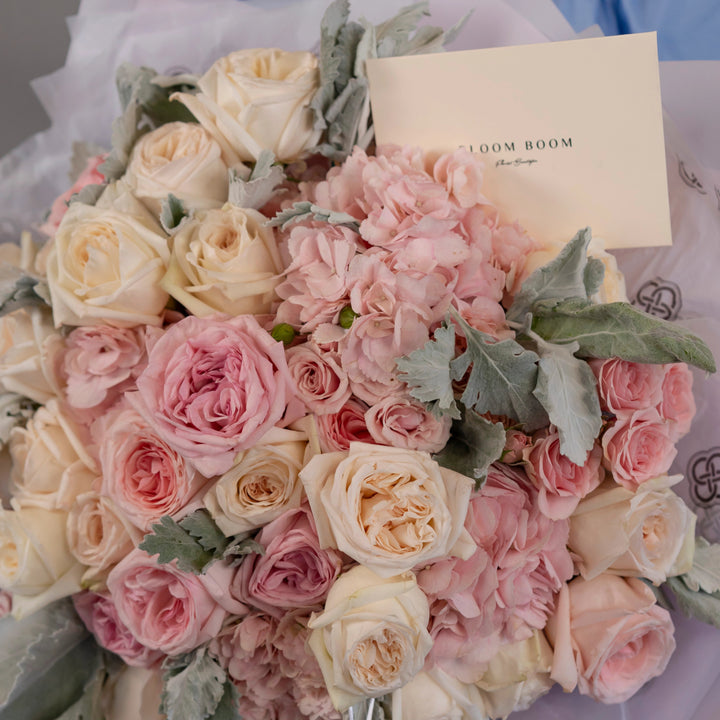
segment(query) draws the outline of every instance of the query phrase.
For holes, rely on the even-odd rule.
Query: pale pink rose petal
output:
[[[696,411],[695,399],[692,391],[693,377],[689,367],[684,363],[675,363],[663,366],[665,374],[662,383],[662,399],[658,407],[661,417],[671,422],[671,438],[676,441],[688,433]]]
[[[665,374],[664,366],[631,362],[616,357],[604,360],[592,360],[589,365],[597,377],[599,397],[604,408],[615,414],[625,411],[641,410],[657,406],[662,400],[663,393],[662,388]]]
[[[321,448],[325,452],[343,451],[348,450],[352,442],[372,443],[373,439],[366,425],[365,416],[369,406],[355,397],[351,397],[340,409],[337,413],[321,415],[317,417],[317,422]]]
[[[347,374],[340,364],[336,354],[331,352],[322,352],[311,342],[289,348],[286,353],[289,373],[295,383],[296,393],[310,411],[319,415],[337,413],[351,395]]]

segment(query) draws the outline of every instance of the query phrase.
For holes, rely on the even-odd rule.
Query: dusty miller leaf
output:
[[[626,303],[620,302],[596,305],[584,300],[566,300],[551,307],[540,303],[534,306],[533,330],[546,340],[563,343],[577,341],[579,345],[578,355],[582,357],[608,358],[613,357],[640,363],[662,363],[685,362],[709,372],[715,372],[716,368],[712,354],[705,342],[679,325],[649,315]]]
[[[0,269],[0,317],[23,307],[41,307],[48,305],[38,288],[43,282],[38,278],[27,275],[18,267],[8,264],[1,264]]]
[[[0,449],[4,447],[9,441],[12,429],[18,426],[24,426],[27,422],[34,414],[39,405],[31,400],[21,395],[14,392],[6,392],[0,394]]]
[[[529,312],[533,312],[535,303],[543,301],[560,301],[572,298],[588,299],[585,281],[585,271],[587,263],[587,248],[591,240],[591,233],[589,227],[579,231],[552,261],[534,271],[523,283],[507,313],[507,320],[518,322]]]
[[[589,298],[596,294],[601,289],[605,274],[605,266],[599,258],[588,257],[587,264],[585,268],[583,280],[587,297]]]
[[[666,584],[673,592],[679,608],[685,615],[720,628],[720,593],[709,594],[702,591],[692,591],[685,583],[681,577],[672,577],[667,579]]]
[[[160,222],[166,233],[170,235],[179,228],[182,222],[188,215],[186,210],[182,201],[171,193],[161,202]]]
[[[709,543],[704,537],[697,537],[692,567],[689,572],[681,576],[683,580],[690,590],[697,591],[703,591],[707,593],[714,593],[720,591],[720,544]]]
[[[411,396],[429,405],[429,409],[437,416],[445,414],[460,420],[461,414],[454,397],[450,367],[455,354],[455,327],[451,324],[437,329],[434,334],[434,339],[429,341],[422,347],[403,357],[396,360],[396,365],[399,371],[398,378],[408,385]]]
[[[168,720],[202,720],[206,718],[212,718],[225,693],[227,674],[217,661],[208,655],[205,648],[198,648],[185,665],[186,658],[181,662],[173,663],[164,675],[164,685],[161,703],[161,711],[167,715]]]
[[[277,193],[277,187],[283,183],[286,177],[281,166],[273,164],[275,157],[271,150],[263,149],[260,154],[257,162],[249,178],[245,180],[234,170],[230,169],[229,196],[229,202],[239,207],[257,209],[262,207]]]
[[[464,332],[467,342],[467,350],[451,362],[451,379],[460,381],[471,367],[466,387],[461,399],[465,406],[473,408],[480,414],[489,413],[514,419],[523,424],[529,432],[547,424],[547,414],[532,393],[537,384],[538,370],[538,354],[524,348],[514,340],[508,339],[497,342],[494,338],[473,328],[455,311],[451,309],[451,313]]]
[[[268,223],[271,226],[279,226],[284,230],[289,225],[293,223],[311,219],[332,224],[344,225],[357,232],[359,231],[359,221],[349,214],[325,209],[315,205],[308,201],[297,202],[291,207],[281,211]]]
[[[170,517],[164,515],[159,521],[151,526],[151,533],[146,534],[143,541],[139,544],[139,548],[151,555],[158,555],[158,562],[164,564],[177,560],[177,566],[180,570],[197,574],[201,573],[214,559],[213,554],[205,550],[200,543]]]
[[[224,685],[224,692],[212,716],[212,720],[240,720],[238,706],[240,695],[238,690],[234,683],[228,679]]]
[[[216,524],[207,510],[201,508],[188,515],[179,521],[178,525],[200,544],[204,550],[216,557],[221,557],[230,541],[224,534]]]
[[[264,555],[266,551],[263,546],[252,538],[245,538],[239,537],[232,540],[222,553],[223,559],[229,560],[232,566],[238,566],[248,554],[255,554]]]
[[[68,201],[68,205],[78,202],[87,205],[94,206],[97,202],[107,186],[106,184],[101,184],[89,184],[84,187],[78,192],[73,194]]]
[[[471,410],[465,410],[462,419],[453,422],[450,438],[444,449],[432,457],[443,467],[451,469],[476,480],[476,490],[483,486],[490,465],[501,457],[505,446],[506,436],[505,429],[501,422],[493,423]]]
[[[578,466],[584,465],[602,426],[602,417],[596,387],[595,377],[587,362],[574,356],[579,344],[558,345],[538,339],[537,346],[540,357],[537,385],[533,393],[548,413],[550,421],[557,427],[561,453]]]

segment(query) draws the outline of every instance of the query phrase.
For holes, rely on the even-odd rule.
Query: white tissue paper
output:
[[[20,230],[38,226],[55,197],[66,189],[72,141],[81,140],[109,148],[111,122],[120,111],[113,80],[116,67],[125,61],[170,73],[182,71],[202,73],[216,58],[242,47],[277,46],[286,49],[312,49],[317,41],[320,20],[329,0],[82,0],[78,15],[68,19],[71,43],[65,67],[32,83],[53,124],[50,129],[31,138],[0,160],[0,241],[17,240]],[[720,128],[714,121],[719,111],[720,62],[661,63],[662,98],[666,109],[666,150],[674,245],[668,248],[616,251],[632,302],[652,313],[681,323],[703,338],[720,359],[720,177]],[[566,695],[558,688],[513,719],[528,720],[717,720],[720,703],[720,631],[675,614],[677,650],[664,676],[651,682],[627,703],[608,707],[576,694]],[[430,23],[450,28],[467,12],[474,11],[450,50],[456,50],[570,39],[576,35],[550,0],[432,0]],[[685,481],[676,488],[698,515],[698,529],[711,540],[720,542],[720,377],[695,373],[695,388],[698,411],[692,432],[679,443],[674,471],[685,474]],[[355,0],[353,12],[377,23],[408,4],[408,0]]]

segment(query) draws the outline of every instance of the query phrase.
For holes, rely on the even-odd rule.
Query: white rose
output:
[[[19,427],[12,430],[9,447],[13,462],[11,477],[15,500],[22,506],[33,506],[48,509],[60,509],[69,510],[78,494],[86,492],[97,475],[96,464],[85,448],[72,423],[61,411],[56,400],[51,400],[48,404],[39,408],[23,429]]]
[[[399,690],[395,690],[392,695],[392,720],[486,720],[487,716],[480,691],[473,685],[463,683],[441,671],[437,667],[427,672],[420,672]]]
[[[78,496],[67,517],[67,536],[69,549],[78,561],[88,567],[82,578],[83,586],[96,590],[105,589],[105,581],[111,569],[127,555],[141,541],[143,536],[118,509],[111,499],[91,491]]]
[[[535,630],[532,636],[521,641],[503,645],[490,662],[486,671],[477,684],[481,691],[488,716],[495,718],[505,718],[512,712],[526,709],[540,697],[548,692],[554,683],[550,678],[553,659],[553,652],[542,631]]]
[[[134,215],[126,211],[127,197],[113,198],[114,207],[92,206],[75,203],[70,206],[55,234],[47,261],[47,272],[55,325],[86,325],[103,324],[126,327],[142,324],[159,325],[168,296],[158,285],[165,273],[169,255],[166,237],[148,215]]]
[[[228,167],[222,159],[220,146],[205,129],[196,123],[174,122],[165,124],[145,135],[135,144],[124,179],[133,192],[156,215],[160,214],[162,201],[171,193],[183,202],[188,208],[207,209],[220,206],[228,200]]]
[[[237,456],[235,465],[226,473],[220,477],[204,498],[203,502],[218,526],[228,536],[243,533],[265,525],[289,509],[299,507],[302,499],[302,485],[297,476],[303,466],[307,450],[307,438],[306,433],[287,429],[274,428],[255,446],[242,452]]]
[[[341,712],[364,697],[379,697],[403,686],[422,669],[425,658],[431,647],[432,640],[426,628],[429,618],[428,602],[411,572],[383,579],[364,566],[356,566],[336,580],[329,593],[322,613],[312,616],[309,625],[312,631],[308,642],[318,661],[333,704]]]
[[[400,573],[422,563],[450,555],[467,558],[475,551],[475,545],[464,527],[473,480],[441,467],[425,452],[360,443],[351,443],[349,451],[323,454],[314,456],[300,474],[316,523],[321,546],[337,548],[385,578]]]
[[[199,212],[174,236],[172,254],[168,271],[162,281],[162,287],[196,316],[203,317],[220,312],[233,315],[270,313],[276,289],[283,268],[273,230],[266,225],[267,219],[257,211],[226,204],[223,208]]]
[[[30,507],[21,508],[11,500],[11,510],[0,507],[0,588],[13,592],[13,615],[19,619],[55,600],[80,591],[80,578],[82,570],[68,548],[65,531],[67,512]]]
[[[50,349],[53,339],[59,339],[59,335],[53,328],[51,312],[37,308],[22,308],[0,318],[0,386],[10,392],[14,392],[29,398],[38,403],[45,403],[57,394],[57,384],[52,366]]]
[[[101,702],[105,720],[164,720],[165,716],[160,714],[159,710],[163,686],[162,670],[158,668],[149,669],[125,665],[115,674],[110,677],[103,687]]]
[[[681,476],[663,476],[643,483],[635,493],[608,480],[580,502],[570,519],[569,549],[578,557],[577,566],[583,577],[588,580],[606,572],[626,577],[641,576],[659,585],[670,573],[677,574],[676,563],[681,573],[687,564],[682,558],[691,557],[694,543],[695,516],[680,498],[669,487],[680,480]]]
[[[181,101],[222,146],[226,162],[231,166],[240,161],[255,161],[263,149],[270,149],[282,163],[297,159],[303,151],[314,146],[320,138],[320,131],[314,129],[314,116],[309,104],[319,85],[318,59],[310,52],[287,52],[277,49],[248,49],[235,52],[218,60],[199,81],[200,93],[196,95],[177,93],[173,98]]]

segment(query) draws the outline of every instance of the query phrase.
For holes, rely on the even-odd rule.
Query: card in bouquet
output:
[[[504,217],[516,219],[534,235],[552,241],[569,240],[578,228],[588,224],[609,248],[671,245],[671,236],[656,39],[654,32],[632,35],[426,55],[373,59],[367,64],[377,143],[408,144],[443,153],[462,145],[483,155],[489,196]]]

